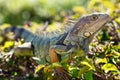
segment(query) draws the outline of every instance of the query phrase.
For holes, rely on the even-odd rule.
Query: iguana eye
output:
[[[96,15],[92,15],[90,18],[90,20],[94,21],[98,19],[98,16]]]

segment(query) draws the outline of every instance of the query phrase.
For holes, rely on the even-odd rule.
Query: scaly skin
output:
[[[111,20],[111,18],[106,14],[101,14],[97,13],[99,14],[92,14],[81,18],[77,20],[74,24],[75,25],[70,26],[69,29],[62,29],[65,31],[56,33],[57,31],[56,32],[48,33],[47,32],[42,34],[38,36],[33,34],[26,30],[22,28],[18,28],[14,27],[7,28],[6,27],[5,32],[9,32],[12,31],[17,37],[21,37],[22,38],[27,42],[31,42],[34,48],[34,50],[35,56],[41,59],[41,63],[46,63],[46,57],[48,57],[48,53],[52,63],[59,62],[58,54],[62,55],[63,52],[67,52],[66,53],[82,50],[86,53],[88,53],[89,49],[89,45],[91,41],[92,41],[95,34],[102,28],[104,24]],[[63,73],[62,67],[56,70],[59,73]]]

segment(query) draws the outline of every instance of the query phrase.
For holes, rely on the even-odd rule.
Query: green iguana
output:
[[[61,28],[61,31],[49,32],[42,32],[39,36],[32,33],[22,28],[18,28],[13,26],[5,29],[5,33],[12,32],[18,37],[22,38],[26,41],[24,42],[31,42],[31,44],[33,47],[33,51],[36,57],[38,57],[41,61],[45,63],[47,61],[46,57],[50,56],[51,63],[59,62],[60,60],[58,56],[58,53],[62,58],[62,53],[65,52],[67,53],[82,50],[86,53],[88,53],[89,49],[89,45],[91,41],[92,41],[95,34],[102,28],[104,24],[111,20],[111,19],[108,14],[95,13],[81,18],[80,18],[73,23],[72,25],[66,24],[65,27]],[[60,68],[57,70],[60,72],[64,71]]]

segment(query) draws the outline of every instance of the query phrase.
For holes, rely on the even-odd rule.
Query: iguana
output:
[[[82,50],[86,53],[88,53],[89,49],[89,45],[96,33],[102,28],[104,24],[111,20],[111,19],[108,14],[95,13],[87,16],[85,16],[73,22],[73,24],[69,25],[71,23],[66,24],[65,27],[61,28],[61,31],[47,32],[42,32],[39,36],[32,33],[22,28],[18,28],[13,26],[5,29],[5,33],[12,32],[18,37],[22,38],[26,41],[24,42],[31,42],[31,44],[33,47],[33,51],[36,57],[38,57],[41,61],[42,63],[46,63],[47,59],[45,58],[49,56],[51,61],[49,62],[53,63],[61,61],[60,60],[58,56],[58,53],[62,58],[62,53],[66,52],[67,53]],[[60,72],[64,71],[60,68],[60,69],[57,70]]]

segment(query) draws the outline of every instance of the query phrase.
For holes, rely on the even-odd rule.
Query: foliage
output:
[[[50,80],[54,79],[54,80],[58,79],[59,75],[58,77],[54,72],[54,69],[58,67],[58,66],[62,66],[65,70],[71,79],[74,80],[80,79],[83,80],[115,80],[120,79],[120,16],[120,10],[120,1],[118,0],[62,0],[58,1],[54,0],[53,1],[47,0],[25,0],[24,2],[20,0],[1,0],[0,3],[0,11],[1,9],[0,18],[0,23],[2,24],[0,27],[0,58],[0,79],[7,80],[5,79],[11,80],[18,79],[25,80],[23,79],[34,80]],[[44,26],[44,22],[48,21],[49,22],[47,30],[48,32],[49,30],[53,31],[60,28],[58,27],[63,25],[61,21],[66,21],[66,17],[70,16],[73,18],[77,18],[83,15],[94,12],[94,11],[103,12],[107,12],[111,17],[115,17],[114,21],[112,21],[106,25],[105,24],[105,28],[101,30],[90,45],[90,51],[88,55],[86,56],[83,51],[75,52],[65,56],[60,63],[49,64],[41,64],[35,63],[39,60],[37,58],[29,56],[22,56],[18,57],[13,54],[12,54],[11,50],[19,45],[23,43],[23,41],[22,40],[14,41],[13,38],[14,37],[12,34],[8,34],[8,36],[5,36],[2,32],[5,28],[11,24],[15,24],[18,25],[23,24],[22,26],[27,29],[33,32],[34,33],[38,31]],[[5,24],[5,23],[9,23],[10,24]],[[27,21],[29,22],[24,22]],[[37,23],[40,22],[42,23]]]
[[[72,12],[71,10],[74,5],[83,5],[84,2],[88,0],[81,0],[78,4],[79,0],[73,1],[75,0],[63,0],[59,1],[53,0],[52,1],[48,0],[27,0],[23,1],[19,0],[1,0],[0,3],[0,12],[1,10],[0,17],[0,23],[10,23],[15,25],[19,24],[23,24],[23,22],[28,21],[44,22],[47,21],[51,22],[53,20],[60,20],[64,17],[69,15],[73,13]],[[57,14],[59,15],[56,15]]]

